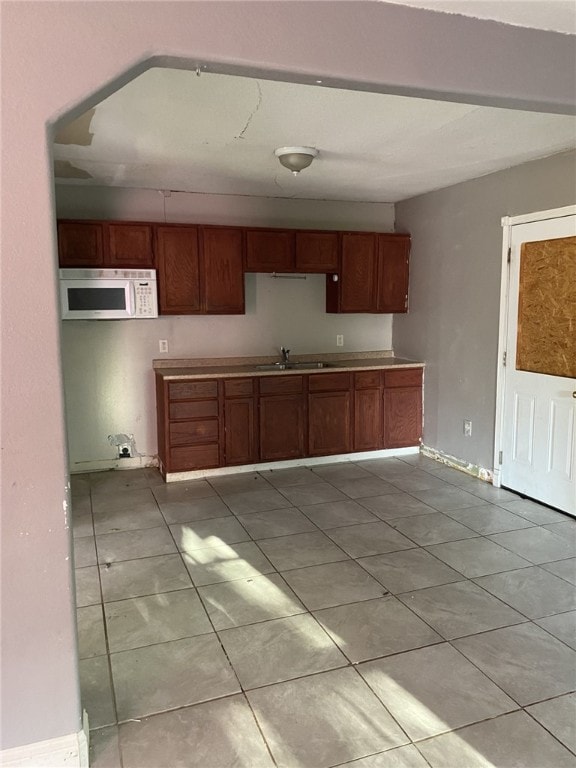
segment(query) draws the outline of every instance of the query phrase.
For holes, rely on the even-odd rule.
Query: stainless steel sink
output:
[[[293,370],[307,370],[320,369],[333,366],[333,363],[318,362],[298,362],[280,363],[257,365],[255,369],[262,371]]]
[[[288,368],[292,367],[292,364],[277,363],[273,364],[264,364],[255,366],[257,370],[263,371],[267,371],[284,370]]]

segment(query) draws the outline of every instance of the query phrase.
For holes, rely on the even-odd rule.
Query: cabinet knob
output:
[[[576,399],[576,391],[573,391],[572,393],[572,397]]]

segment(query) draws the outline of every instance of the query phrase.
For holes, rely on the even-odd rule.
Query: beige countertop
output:
[[[202,378],[223,378],[253,376],[271,376],[365,370],[382,370],[400,367],[405,368],[423,368],[425,363],[396,357],[390,351],[303,355],[290,355],[291,362],[309,363],[314,362],[322,362],[327,366],[322,368],[291,368],[272,370],[261,370],[258,366],[276,364],[279,360],[278,356],[256,357],[177,359],[157,359],[153,361],[154,371],[164,380],[184,380]]]

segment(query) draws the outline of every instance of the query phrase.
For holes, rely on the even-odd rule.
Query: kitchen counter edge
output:
[[[178,380],[178,381],[210,378],[226,378],[254,376],[262,377],[269,376],[281,376],[330,373],[369,370],[382,370],[398,368],[425,368],[425,363],[417,361],[387,356],[389,357],[345,360],[330,363],[327,367],[318,369],[299,368],[268,371],[258,370],[257,366],[253,364],[244,365],[184,367],[179,368],[165,367],[155,367],[154,371],[163,381]]]

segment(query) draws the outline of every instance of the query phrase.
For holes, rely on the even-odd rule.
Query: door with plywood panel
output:
[[[576,516],[576,215],[554,218],[511,226],[511,239],[506,352],[504,383],[501,477],[501,485]]]

